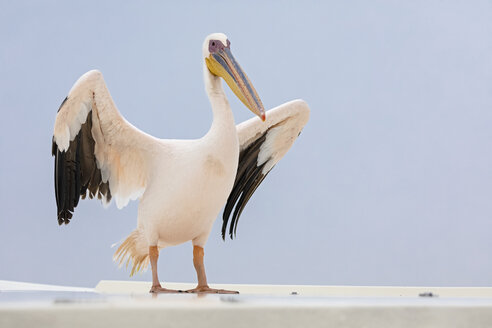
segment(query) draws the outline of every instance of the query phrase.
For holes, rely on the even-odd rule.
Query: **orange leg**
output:
[[[157,246],[150,246],[149,249],[149,254],[152,272],[152,286],[149,292],[152,293],[180,293],[184,291],[179,290],[175,290],[163,288],[160,283],[158,278],[157,269],[157,263],[159,255],[159,251]]]
[[[198,284],[196,288],[185,291],[191,293],[204,293],[225,294],[238,294],[238,291],[233,291],[221,289],[213,289],[208,286],[203,259],[204,257],[204,249],[199,246],[194,246],[193,251],[193,263],[197,274]]]

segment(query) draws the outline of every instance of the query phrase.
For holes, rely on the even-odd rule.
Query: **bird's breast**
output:
[[[213,155],[209,154],[204,161],[203,170],[210,173],[212,175],[218,177],[224,176],[227,172],[226,168],[223,162],[217,157]]]
[[[203,157],[203,169],[214,177],[224,177],[229,176],[229,179],[234,180],[236,174],[239,156],[239,143],[235,125],[218,131],[214,131],[205,137],[202,144],[200,146]]]

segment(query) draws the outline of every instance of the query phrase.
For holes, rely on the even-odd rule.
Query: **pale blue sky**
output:
[[[210,282],[299,284],[492,286],[492,3],[488,1],[297,1],[120,2],[0,1],[0,155],[0,279],[87,286],[94,286],[100,279],[128,279],[129,272],[113,265],[111,244],[124,238],[136,227],[136,201],[120,211],[113,205],[106,211],[97,201],[81,201],[70,226],[57,226],[51,151],[52,130],[57,108],[77,78],[94,67],[102,71],[114,99],[123,115],[138,128],[161,138],[196,138],[206,133],[211,121],[211,110],[203,88],[201,45],[206,34],[224,31],[229,37],[234,55],[253,82],[267,109],[296,98],[304,98],[312,108],[311,120],[287,156],[273,170],[247,206],[239,223],[237,240],[223,242],[220,237],[220,219],[216,222],[207,245],[205,262]],[[195,281],[190,243],[162,251],[159,266],[161,279],[171,281]],[[227,90],[237,123],[253,115]],[[151,281],[149,272],[131,279]]]

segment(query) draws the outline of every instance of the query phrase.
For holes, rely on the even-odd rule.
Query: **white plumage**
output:
[[[198,250],[204,247],[215,219],[224,205],[232,210],[242,195],[244,199],[239,213],[263,178],[286,153],[309,118],[309,108],[301,99],[284,104],[265,113],[255,90],[230,53],[229,42],[224,34],[212,34],[205,39],[203,50],[205,59],[204,66],[205,87],[211,103],[214,115],[212,126],[204,137],[194,140],[159,139],[142,132],[126,121],[116,108],[100,72],[95,70],[87,72],[75,84],[62,104],[56,118],[53,141],[53,153],[55,157],[55,181],[59,223],[68,223],[80,196],[100,197],[104,203],[114,198],[118,208],[124,207],[131,200],[140,199],[137,228],[120,247],[115,255],[115,259],[121,262],[133,260],[132,274],[148,264],[150,254],[152,262],[152,247],[161,248],[191,241]],[[235,126],[234,119],[220,81],[221,76],[248,107],[259,116]],[[200,285],[200,265],[194,262]],[[224,214],[224,232],[228,220]],[[160,286],[152,291],[165,291]],[[155,272],[154,286],[156,286],[157,273]],[[258,117],[266,117],[265,123]],[[237,214],[231,224],[237,221]]]
[[[286,153],[290,148],[309,118],[309,108],[305,102],[301,100],[293,100],[277,107],[266,112],[266,121],[262,123],[258,116],[248,120],[237,125],[237,131],[239,140],[240,148],[243,149],[253,142],[263,133],[268,132],[267,138],[261,146],[257,166],[267,163],[263,169],[263,173],[270,171],[273,167]]]

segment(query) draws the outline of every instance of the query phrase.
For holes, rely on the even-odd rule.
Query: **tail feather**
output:
[[[113,261],[117,262],[120,268],[124,263],[127,269],[131,262],[132,266],[130,277],[141,270],[145,271],[148,267],[149,261],[149,256],[148,251],[147,242],[142,232],[137,229],[132,232],[126,239],[118,248],[113,256]]]

